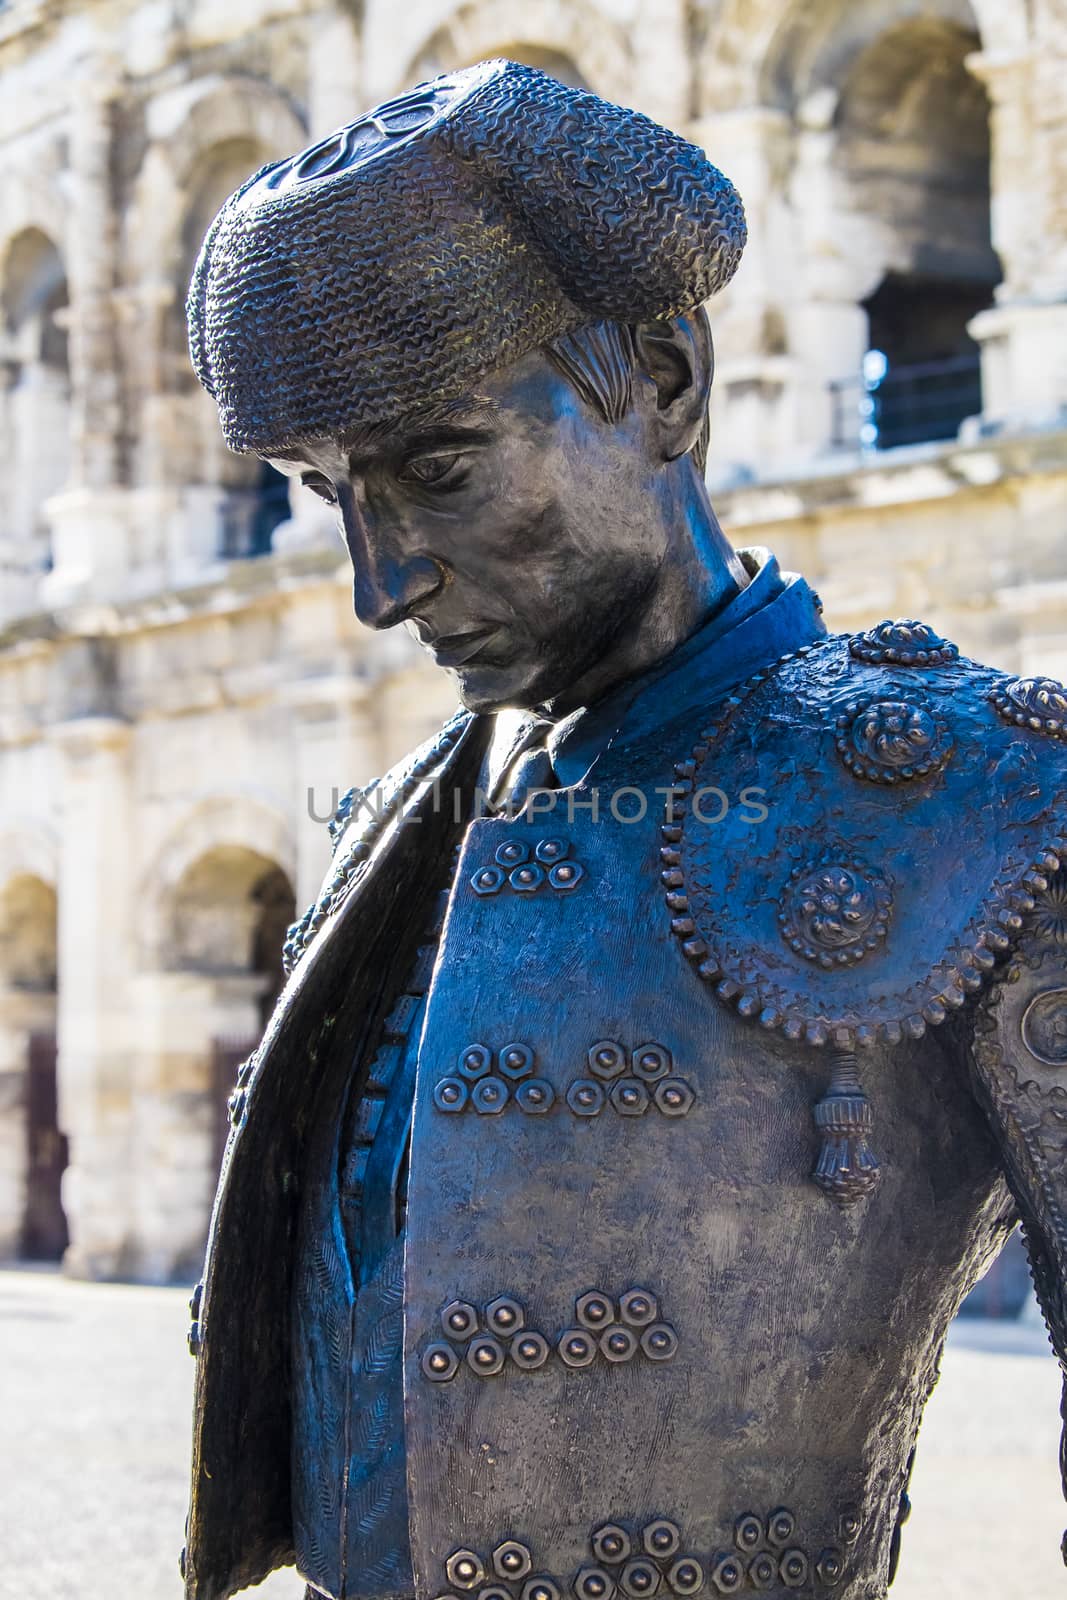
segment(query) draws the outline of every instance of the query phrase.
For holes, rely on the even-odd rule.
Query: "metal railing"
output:
[[[862,374],[830,383],[832,410],[832,444],[836,448],[872,451],[955,437],[964,419],[981,411],[980,359],[977,353],[912,365],[890,366],[880,352],[871,351],[865,360]]]

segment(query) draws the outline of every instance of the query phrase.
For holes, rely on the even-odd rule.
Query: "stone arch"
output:
[[[58,877],[58,843],[53,833],[41,825],[27,820],[24,824],[10,827],[0,834],[0,886],[18,876],[30,876],[40,879],[54,891]]]
[[[296,843],[291,829],[281,813],[259,800],[226,797],[205,801],[178,825],[157,852],[142,881],[140,900],[144,908],[139,943],[144,966],[159,970],[181,970],[184,965],[196,966],[197,909],[214,876],[216,886],[236,901],[248,900],[256,886],[274,869],[281,871],[291,885],[296,879]],[[251,943],[245,951],[232,951],[232,962],[222,950],[218,966],[232,970],[249,970]],[[250,942],[254,932],[254,920],[248,915],[246,931]],[[215,935],[204,948],[215,954]],[[232,924],[235,931],[242,923],[238,915]],[[226,932],[216,930],[220,940]]]
[[[14,872],[0,883],[0,989],[12,989],[53,995],[57,986],[57,897],[54,885],[33,871]]]
[[[585,85],[606,98],[625,101],[633,88],[633,64],[624,29],[587,0],[528,0],[518,15],[512,0],[471,0],[455,9],[414,51],[397,87],[401,88],[426,78],[496,56],[506,56],[553,72],[553,66],[570,68],[564,81]]]
[[[945,0],[931,9],[920,0],[823,0],[813,6],[806,0],[726,0],[709,23],[699,50],[696,93],[698,115],[711,115],[752,106],[781,104],[783,74],[794,79],[810,56],[812,42],[839,36],[839,43],[851,38],[856,51],[895,22],[930,16],[956,21],[978,33],[985,52],[1013,54],[1025,49],[1031,36],[1027,0]],[[801,61],[788,65],[799,44]]]

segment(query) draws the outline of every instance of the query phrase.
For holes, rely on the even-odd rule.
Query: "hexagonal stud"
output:
[[[751,1513],[745,1513],[736,1520],[734,1528],[734,1543],[738,1549],[748,1554],[758,1549],[764,1539],[764,1530],[761,1518]]]
[[[665,1047],[656,1043],[649,1043],[638,1046],[632,1053],[631,1068],[634,1075],[646,1082],[655,1082],[667,1076],[672,1069],[672,1059],[670,1051]]]
[[[519,893],[532,893],[537,891],[545,881],[545,873],[543,867],[534,862],[527,862],[519,866],[515,867],[509,875],[508,880],[513,890]]]
[[[513,1298],[503,1295],[496,1298],[485,1307],[486,1327],[493,1333],[502,1338],[509,1338],[523,1328],[525,1323],[525,1311],[521,1304]]]
[[[586,1567],[579,1571],[573,1581],[573,1591],[578,1600],[611,1600],[615,1593],[615,1583],[609,1572],[600,1567]]]
[[[673,1328],[665,1323],[655,1323],[645,1329],[641,1336],[641,1349],[648,1360],[659,1362],[672,1360],[678,1350],[678,1338]]]
[[[556,1582],[548,1576],[540,1575],[529,1580],[525,1583],[521,1592],[521,1600],[562,1600],[561,1590]]]
[[[503,1369],[505,1358],[505,1348],[496,1338],[486,1334],[481,1334],[473,1338],[467,1348],[466,1355],[467,1364],[477,1376],[485,1378],[496,1376]]]
[[[514,1080],[522,1079],[532,1073],[534,1064],[534,1052],[524,1044],[516,1042],[507,1045],[499,1052],[498,1061],[499,1071],[505,1076]]]
[[[620,1575],[619,1582],[621,1590],[632,1600],[649,1600],[660,1589],[661,1575],[654,1563],[643,1557],[636,1557],[626,1563]]]
[[[552,889],[566,891],[575,888],[584,875],[584,869],[578,861],[563,861],[551,867],[548,872],[548,882]]]
[[[524,1330],[514,1338],[509,1347],[509,1354],[513,1362],[521,1371],[534,1371],[544,1365],[550,1353],[550,1348],[547,1339],[539,1332],[531,1330]]]
[[[631,1360],[638,1350],[638,1339],[633,1330],[624,1326],[618,1325],[609,1328],[600,1336],[599,1347],[601,1354],[611,1363],[621,1363]]]
[[[480,896],[489,896],[497,894],[505,883],[505,874],[499,866],[489,866],[476,871],[470,879],[471,888]]]
[[[476,1600],[513,1600],[510,1589],[501,1583],[495,1583],[486,1586],[479,1590]]]
[[[465,1047],[460,1053],[458,1063],[458,1070],[461,1076],[472,1081],[477,1081],[490,1072],[492,1064],[492,1053],[487,1046],[480,1044],[472,1044]]]
[[[485,1571],[480,1558],[476,1552],[466,1549],[458,1549],[445,1562],[446,1575],[450,1583],[461,1589],[470,1590],[482,1583],[485,1577]]]
[[[475,1111],[481,1115],[497,1115],[503,1111],[510,1096],[510,1089],[505,1081],[494,1076],[489,1076],[478,1081],[471,1093],[471,1103]]]
[[[562,860],[570,854],[570,844],[568,840],[558,837],[549,837],[538,842],[535,849],[535,856],[538,861],[549,867]]]
[[[649,1292],[639,1288],[635,1288],[625,1292],[620,1298],[619,1313],[622,1321],[632,1327],[645,1327],[655,1319],[658,1314],[658,1303],[655,1296]]]
[[[790,1548],[783,1553],[779,1565],[779,1575],[783,1584],[789,1588],[800,1588],[807,1582],[809,1571],[809,1562],[806,1553],[798,1548]]]
[[[424,1374],[430,1381],[439,1383],[448,1382],[454,1377],[459,1368],[460,1358],[452,1345],[439,1341],[428,1345],[421,1358],[421,1367]]]
[[[627,1077],[618,1080],[612,1087],[610,1097],[613,1107],[618,1114],[631,1117],[644,1115],[650,1104],[649,1090],[639,1079]]]
[[[719,1556],[712,1567],[711,1580],[720,1594],[733,1594],[743,1587],[745,1576],[745,1567],[741,1560],[733,1553],[726,1553]]]
[[[567,1089],[566,1099],[569,1108],[575,1115],[583,1117],[592,1117],[600,1114],[605,1104],[605,1094],[602,1085],[590,1079],[574,1079]]]
[[[438,1081],[433,1090],[433,1103],[439,1111],[447,1113],[460,1113],[466,1108],[469,1097],[468,1084],[458,1077],[445,1077]]]
[[[839,1533],[843,1542],[847,1544],[854,1544],[859,1537],[862,1526],[862,1521],[858,1512],[854,1509],[848,1509],[841,1514],[839,1521]]]
[[[644,1527],[641,1534],[642,1546],[647,1554],[660,1560],[669,1559],[677,1554],[680,1546],[680,1531],[674,1523],[667,1519],[655,1519]]]
[[[657,1108],[663,1115],[670,1117],[680,1117],[688,1113],[695,1101],[695,1095],[689,1084],[681,1078],[667,1078],[659,1081],[654,1088],[654,1101]]]
[[[845,1560],[843,1552],[836,1547],[827,1547],[820,1554],[816,1562],[815,1570],[818,1580],[827,1587],[832,1587],[841,1581],[845,1570]]]
[[[618,1564],[628,1559],[632,1551],[632,1543],[629,1533],[619,1525],[608,1523],[596,1529],[591,1536],[591,1548],[593,1556],[598,1562],[608,1565]]]
[[[478,1313],[474,1305],[456,1300],[446,1305],[441,1312],[441,1321],[444,1332],[451,1339],[463,1342],[477,1331],[479,1324]]]
[[[543,1115],[550,1110],[555,1101],[555,1092],[552,1086],[545,1078],[530,1078],[519,1084],[515,1090],[515,1101],[521,1111],[528,1115]]]
[[[769,1543],[780,1548],[788,1544],[794,1533],[796,1525],[796,1520],[792,1512],[784,1507],[779,1507],[769,1514],[767,1525],[767,1538]]]
[[[601,1079],[612,1080],[626,1070],[626,1055],[621,1045],[612,1041],[603,1040],[596,1043],[589,1049],[587,1058],[591,1072]]]
[[[518,865],[528,861],[530,854],[529,844],[521,839],[516,838],[507,840],[498,846],[495,852],[495,859],[498,864],[509,871]]]
[[[597,1346],[594,1338],[586,1329],[572,1328],[564,1331],[558,1340],[557,1349],[562,1360],[568,1367],[577,1369],[589,1366],[596,1358]]]
[[[611,1297],[598,1290],[584,1292],[575,1302],[575,1310],[577,1321],[584,1327],[599,1332],[611,1324],[615,1318],[615,1306]]]
[[[492,1552],[493,1569],[500,1578],[513,1581],[517,1581],[527,1577],[532,1568],[531,1552],[527,1546],[516,1540],[507,1540],[498,1545]]]
[[[748,1579],[751,1586],[759,1590],[765,1590],[776,1586],[778,1578],[778,1565],[776,1560],[769,1552],[760,1552],[752,1559],[748,1568]]]
[[[703,1587],[705,1582],[705,1571],[699,1560],[690,1556],[683,1556],[676,1559],[668,1569],[666,1575],[668,1584],[675,1593],[684,1596],[691,1596]]]

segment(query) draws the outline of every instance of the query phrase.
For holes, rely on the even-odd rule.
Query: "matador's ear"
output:
[[[656,387],[657,403],[654,425],[657,429],[665,461],[677,459],[695,447],[703,429],[714,371],[714,352],[710,325],[705,310],[701,306],[690,313],[670,319],[638,323],[632,330],[638,366]]]

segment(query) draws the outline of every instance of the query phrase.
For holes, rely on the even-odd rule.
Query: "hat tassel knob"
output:
[[[859,1080],[855,1052],[847,1049],[833,1050],[831,1080],[826,1096],[813,1107],[814,1122],[822,1137],[820,1154],[812,1176],[814,1182],[830,1197],[843,1207],[851,1206],[871,1192],[879,1181],[880,1168],[867,1140],[873,1125],[872,1109]]]

